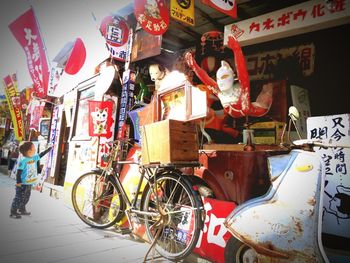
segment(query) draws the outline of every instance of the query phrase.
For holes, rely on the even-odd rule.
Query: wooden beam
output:
[[[212,18],[206,13],[202,10],[200,8],[196,7],[195,11],[199,13],[198,14],[204,18],[208,21],[219,31],[223,32],[224,28],[224,25],[219,22],[215,19]]]
[[[202,35],[187,27],[176,21],[172,20],[171,23],[173,26],[180,30],[181,30],[194,38],[194,39],[199,41]]]

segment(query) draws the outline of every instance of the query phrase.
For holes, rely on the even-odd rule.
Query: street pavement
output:
[[[15,180],[0,172],[0,262],[5,263],[22,263],[26,262],[43,263],[81,263],[112,262],[116,263],[121,262],[143,262],[144,257],[148,250],[150,245],[134,239],[129,235],[120,235],[113,227],[105,230],[91,228],[79,219],[72,208],[63,203],[63,199],[57,199],[50,196],[45,190],[41,193],[37,191],[33,190],[30,200],[27,206],[27,210],[33,213],[29,216],[24,216],[20,219],[14,219],[9,217],[11,203],[15,194]],[[191,256],[185,262],[201,262],[201,260]],[[146,262],[169,262],[163,258],[158,258]]]

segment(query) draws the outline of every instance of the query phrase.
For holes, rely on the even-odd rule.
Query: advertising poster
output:
[[[157,35],[161,35],[165,33],[169,26],[170,21],[169,16],[169,11],[166,5],[164,0],[134,0],[134,13],[137,20],[141,27],[146,31],[151,34]]]
[[[100,27],[100,31],[104,38],[105,38],[108,49],[112,56],[117,60],[124,62],[126,59],[126,55],[127,45],[129,33],[129,28],[127,23],[122,17],[115,15],[109,15],[104,18],[101,23]]]
[[[194,26],[195,24],[194,0],[181,1],[175,0],[171,0],[170,3],[170,13],[171,17],[179,21],[188,25]]]

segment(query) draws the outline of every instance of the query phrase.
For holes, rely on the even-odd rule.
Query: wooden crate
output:
[[[158,164],[181,163],[185,163],[197,161],[199,156],[198,151],[198,144],[196,128],[194,122],[185,122],[169,119],[142,126],[141,128],[142,140],[142,164]]]

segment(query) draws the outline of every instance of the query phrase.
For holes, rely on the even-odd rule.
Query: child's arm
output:
[[[16,186],[20,187],[22,184],[21,176],[22,172],[23,171],[19,169],[17,170],[16,179]]]
[[[39,153],[39,157],[41,158],[46,154],[52,149],[52,146],[49,147],[45,150]]]

